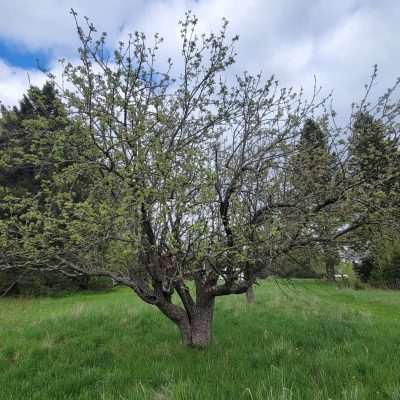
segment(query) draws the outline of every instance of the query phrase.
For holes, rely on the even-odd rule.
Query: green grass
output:
[[[189,349],[180,344],[179,335],[174,326],[155,309],[142,303],[127,289],[118,289],[106,294],[81,294],[62,298],[24,299],[0,299],[0,399],[8,400],[107,399],[196,399],[200,400],[237,399],[276,399],[280,400],[309,399],[383,399],[400,400],[400,292],[372,290],[355,291],[310,281],[298,281],[288,284],[269,281],[256,289],[257,301],[256,305],[246,305],[243,296],[231,296],[217,300],[213,345],[206,351]]]

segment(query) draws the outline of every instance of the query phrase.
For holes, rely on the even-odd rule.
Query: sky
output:
[[[373,93],[380,96],[400,75],[400,0],[279,0],[55,0],[0,0],[0,101],[7,106],[16,104],[30,84],[41,85],[47,78],[38,65],[59,75],[62,69],[57,61],[61,58],[76,60],[78,43],[73,20],[69,12],[72,6],[82,17],[87,15],[100,31],[107,31],[110,47],[126,38],[129,32],[142,31],[149,35],[158,32],[166,39],[160,51],[160,57],[166,59],[171,56],[179,64],[179,21],[189,9],[199,17],[199,30],[205,32],[218,31],[223,17],[229,20],[229,32],[232,36],[239,35],[237,63],[230,73],[234,74],[246,70],[254,74],[262,72],[266,79],[273,73],[283,86],[303,87],[308,94],[314,85],[314,76],[326,95],[333,91],[334,105],[339,113],[349,109],[351,103],[362,98],[364,86],[372,72],[374,64],[378,64],[379,74]]]

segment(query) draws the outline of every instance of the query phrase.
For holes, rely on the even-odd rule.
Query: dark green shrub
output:
[[[369,283],[372,286],[393,289],[400,289],[400,241],[394,240],[382,240],[372,244],[368,254],[359,262],[353,264],[354,271],[361,281],[365,283]]]
[[[94,277],[81,277],[71,278],[59,273],[38,272],[36,273],[31,272],[17,275],[13,273],[0,273],[0,295],[5,294],[9,296],[54,296],[63,295],[79,291],[88,291],[107,290],[113,288],[113,283],[111,279]]]

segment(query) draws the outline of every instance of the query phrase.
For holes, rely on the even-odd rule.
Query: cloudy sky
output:
[[[178,20],[182,18],[186,10],[190,9],[200,18],[200,29],[207,32],[218,30],[223,16],[230,20],[229,33],[241,36],[237,47],[238,59],[235,71],[246,70],[256,73],[262,71],[265,76],[274,74],[284,86],[304,87],[306,91],[313,87],[314,74],[326,92],[334,91],[336,109],[340,111],[359,98],[375,64],[379,65],[379,78],[374,91],[378,94],[393,83],[400,74],[400,0],[281,0],[79,0],[0,0],[0,100],[7,105],[15,104],[30,83],[41,84],[46,78],[36,67],[37,62],[57,73],[60,69],[56,60],[62,57],[72,59],[76,58],[77,41],[72,18],[69,11],[72,6],[81,16],[88,15],[100,31],[107,31],[111,44],[125,38],[128,32],[143,31],[148,34],[158,32],[166,39],[160,56],[167,58],[178,54]]]

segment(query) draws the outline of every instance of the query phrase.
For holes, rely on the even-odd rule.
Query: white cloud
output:
[[[398,39],[400,32],[400,2],[396,0],[342,0],[334,3],[323,0],[300,1],[296,0],[249,0],[245,1],[221,0],[119,0],[112,1],[70,0],[16,0],[3,3],[0,18],[0,37],[32,50],[51,48],[56,57],[63,55],[72,56],[77,45],[72,17],[67,13],[72,6],[82,15],[88,15],[100,31],[107,31],[112,43],[125,38],[128,31],[142,30],[149,34],[158,32],[166,38],[160,53],[161,58],[165,60],[168,56],[178,57],[179,29],[176,21],[183,18],[185,10],[192,9],[200,18],[199,29],[203,31],[218,30],[223,16],[230,20],[230,33],[240,35],[238,47],[238,62],[233,72],[244,70],[257,73],[262,70],[265,76],[275,74],[284,85],[312,87],[314,74],[327,91],[334,89],[339,110],[361,96],[363,85],[370,74],[375,63],[380,64],[379,88],[381,92],[392,83],[400,72],[398,68],[400,58]],[[11,90],[16,93],[22,88],[24,72],[18,69],[18,79],[14,77],[15,87]],[[0,82],[12,80],[13,76],[3,68],[0,72]],[[2,90],[0,98],[4,97]]]
[[[42,85],[45,81],[46,77],[43,73],[39,71],[27,70],[10,66],[0,59],[0,100],[4,105],[9,106],[15,105],[21,97],[24,92],[28,89],[30,83],[33,85]]]
[[[46,49],[50,48],[66,52],[73,50],[78,43],[73,20],[69,10],[73,8],[83,16],[88,16],[98,24],[99,28],[115,35],[125,22],[127,17],[141,12],[144,0],[118,0],[94,2],[90,0],[39,0],[35,1],[21,0],[5,1],[1,0],[1,4],[0,25],[0,37],[11,40],[31,50]]]

